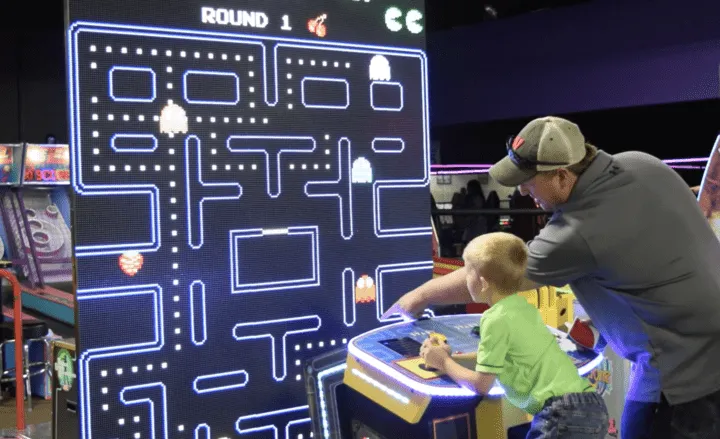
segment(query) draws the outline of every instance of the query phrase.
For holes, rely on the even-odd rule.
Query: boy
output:
[[[467,271],[467,286],[474,302],[488,303],[491,307],[483,314],[480,324],[480,340],[475,371],[464,368],[451,358],[448,347],[433,338],[425,341],[421,349],[421,355],[428,366],[438,369],[461,385],[474,389],[481,394],[487,394],[497,378],[504,389],[509,402],[535,416],[527,439],[557,439],[564,438],[603,439],[608,431],[608,413],[604,402],[587,380],[579,376],[576,367],[558,345],[556,339],[543,323],[539,311],[516,293],[523,279],[528,259],[526,246],[520,238],[506,233],[490,233],[474,239],[467,245],[463,256]]]

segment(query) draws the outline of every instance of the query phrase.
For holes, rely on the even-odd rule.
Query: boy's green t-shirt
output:
[[[480,323],[480,334],[481,338],[478,349],[476,371],[497,375],[509,401],[514,405],[531,414],[538,413],[549,398],[571,393],[591,392],[595,391],[588,380],[579,376],[577,368],[559,346],[554,335],[550,332],[543,322],[539,311],[519,295],[511,295],[500,300],[483,314]]]

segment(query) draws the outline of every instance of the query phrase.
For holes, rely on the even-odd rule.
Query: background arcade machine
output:
[[[702,212],[704,213],[716,235],[720,240],[720,136],[718,136],[715,143],[712,148],[701,184],[699,192],[698,199]]]
[[[21,182],[22,178],[24,143],[17,143],[11,144],[7,143],[5,144],[0,144],[0,199],[4,198],[6,193],[10,192],[12,188],[18,187]],[[4,227],[0,227],[0,267],[5,268],[12,268],[13,250],[8,244],[8,234]],[[3,315],[12,319],[11,307],[5,306],[10,304],[8,299],[12,297],[12,294],[3,295]]]
[[[0,208],[10,249],[13,256],[13,265],[22,281],[24,306],[67,325],[74,325],[74,298],[72,294],[72,249],[70,228],[69,169],[69,146],[65,144],[25,144],[21,185],[8,190],[4,190],[0,199]]]
[[[17,273],[23,266],[18,263],[20,254],[13,244],[12,234],[8,232],[13,212],[7,212],[2,208],[5,200],[13,199],[22,181],[23,160],[25,148],[25,143],[0,144],[0,210],[5,227],[0,227],[0,268],[8,269]],[[33,316],[23,312],[23,338],[27,347],[28,362],[34,365],[30,367],[30,378],[25,388],[32,394],[46,398],[50,396],[48,368],[42,369],[41,365],[48,360],[50,353],[44,341],[48,334],[48,325],[43,321]],[[14,354],[15,350],[14,331],[10,329],[13,318],[13,293],[9,285],[3,284],[1,288],[2,312],[0,319],[0,343],[2,343],[2,364],[0,368],[2,372],[3,386],[11,385],[7,379],[14,375]]]

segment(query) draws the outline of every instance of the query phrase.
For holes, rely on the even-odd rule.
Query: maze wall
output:
[[[156,15],[148,5],[126,4],[128,19],[101,1],[108,10],[71,0],[67,40],[71,121],[73,187],[77,193],[73,227],[77,272],[77,319],[80,347],[78,372],[82,438],[308,438],[311,430],[302,376],[303,360],[346,343],[348,339],[381,324],[380,315],[402,294],[432,277],[428,184],[429,160],[427,73],[423,35],[416,35],[411,48],[365,45],[364,38],[377,44],[379,28],[397,43],[383,16],[386,6],[374,5],[378,24],[351,23],[357,7],[374,7],[368,2],[307,2],[302,11],[291,11],[297,23],[268,12],[269,25],[260,31],[201,26],[201,8],[192,4],[193,14]],[[345,15],[348,23],[343,32],[349,42],[333,39],[332,18]],[[326,36],[309,32],[310,22],[325,12]],[[164,1],[158,8],[186,9],[191,2]]]

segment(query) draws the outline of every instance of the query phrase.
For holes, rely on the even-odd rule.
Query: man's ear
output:
[[[574,185],[575,181],[577,177],[572,172],[565,168],[561,168],[556,171],[562,186]]]

